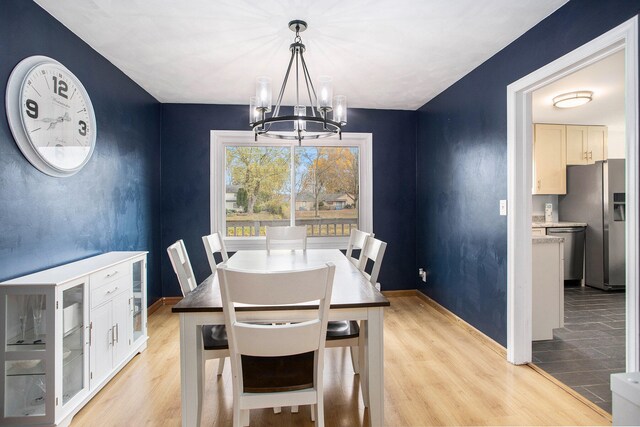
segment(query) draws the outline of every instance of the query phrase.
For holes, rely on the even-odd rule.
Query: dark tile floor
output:
[[[606,292],[595,288],[575,286],[565,286],[565,327],[554,330],[554,340],[533,342],[533,361],[536,365],[575,390],[611,414],[610,374],[625,371],[625,293],[620,291]]]

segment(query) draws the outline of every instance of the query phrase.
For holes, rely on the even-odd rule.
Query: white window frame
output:
[[[211,232],[224,231],[226,223],[226,211],[225,198],[226,194],[225,159],[226,147],[231,146],[249,146],[262,145],[292,147],[298,146],[298,141],[278,140],[263,138],[259,138],[256,144],[253,131],[224,131],[212,130],[211,134],[210,153],[210,220]],[[357,147],[359,151],[359,186],[360,190],[359,201],[359,229],[368,232],[373,232],[373,202],[372,145],[372,133],[343,133],[341,140],[336,136],[318,140],[303,141],[301,146],[350,147]],[[266,244],[264,236],[242,237],[230,237],[221,232],[227,250],[232,251],[252,249],[264,249]],[[307,241],[307,248],[340,249],[346,249],[349,239],[348,235],[339,237],[309,237]],[[292,194],[291,204],[295,207],[295,194]],[[291,171],[293,183],[294,170],[292,166]]]

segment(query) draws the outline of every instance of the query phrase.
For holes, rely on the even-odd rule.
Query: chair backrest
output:
[[[314,388],[322,387],[323,358],[329,309],[335,271],[335,266],[329,262],[324,266],[306,270],[278,272],[251,272],[228,269],[224,263],[217,267],[229,345],[234,384],[234,389],[242,393],[244,389],[242,365],[242,356],[277,357],[315,352]],[[293,323],[262,324],[246,323],[236,317],[236,304],[248,304],[266,306],[303,303],[319,301],[319,310],[300,310],[307,319],[310,312],[314,314],[309,320],[300,322],[300,313],[296,317],[295,309],[284,311],[278,321]]]
[[[359,266],[360,258],[356,258],[352,256],[353,249],[356,249],[362,251],[366,243],[367,237],[374,237],[374,233],[370,233],[366,232],[356,229],[352,229],[346,252],[346,256],[354,265]]]
[[[307,230],[306,226],[297,226],[275,227],[266,226],[266,246],[268,251],[274,249],[301,249],[306,250],[307,236]]]
[[[372,237],[367,237],[366,243],[361,253],[359,269],[370,282],[379,289],[377,282],[378,277],[387,244],[387,243]],[[370,275],[365,271],[367,264],[370,259],[374,264]]]
[[[210,267],[213,274],[216,274],[216,270],[217,264],[214,257],[214,253],[219,252],[221,255],[223,263],[228,260],[228,255],[226,251],[222,237],[218,231],[209,235],[202,236],[202,238]]]
[[[186,248],[182,239],[180,239],[170,246],[167,249],[171,263],[178,279],[182,292],[183,296],[185,296],[198,286],[193,271]]]

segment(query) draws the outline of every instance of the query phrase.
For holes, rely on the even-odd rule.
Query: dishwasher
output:
[[[585,240],[585,227],[554,227],[552,228],[547,228],[547,235],[551,236],[564,238],[564,280],[583,280],[583,267]]]

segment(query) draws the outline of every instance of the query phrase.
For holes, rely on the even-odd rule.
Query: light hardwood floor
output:
[[[607,425],[611,422],[527,366],[514,366],[463,328],[415,296],[390,297],[391,307],[385,311],[385,426],[493,425]],[[170,312],[170,307],[163,307],[149,318],[149,348],[137,356],[86,406],[74,418],[71,426],[180,426],[179,317]],[[353,374],[347,349],[329,349],[326,354],[325,387],[325,414],[327,426],[355,426],[369,423],[358,390],[358,377]],[[231,426],[232,396],[230,370],[228,364],[221,378],[216,377],[217,361],[209,361],[207,367],[207,386],[203,419],[203,426]],[[287,407],[278,415],[269,410],[255,410],[251,412],[251,426],[312,426],[308,407],[301,407],[299,414],[291,414]]]

